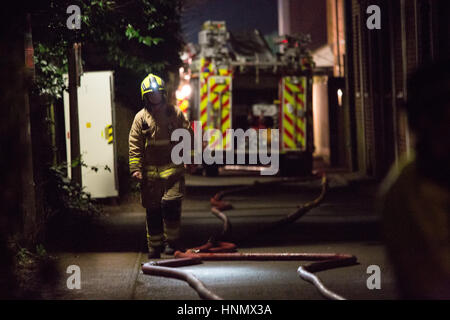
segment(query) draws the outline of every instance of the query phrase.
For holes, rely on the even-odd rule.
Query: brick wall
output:
[[[419,65],[435,58],[445,56],[449,50],[448,40],[449,30],[447,20],[440,12],[448,7],[448,1],[439,0],[348,0],[344,3],[347,7],[346,28],[350,28],[348,34],[349,38],[347,49],[350,55],[348,63],[352,65],[347,74],[352,99],[347,99],[353,103],[354,115],[349,121],[354,121],[356,130],[357,167],[362,173],[379,178],[383,177],[391,165],[403,156],[408,154],[413,144],[403,109],[407,97],[406,86],[406,79]],[[381,8],[382,30],[369,30],[366,26],[367,17],[366,8],[374,3]]]

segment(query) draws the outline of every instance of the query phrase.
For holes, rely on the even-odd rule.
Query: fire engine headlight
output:
[[[181,92],[184,97],[189,97],[191,95],[192,89],[190,85],[188,84],[187,84],[182,87]]]
[[[181,89],[176,90],[176,97],[178,100],[182,100],[187,98],[191,95],[192,89],[190,85],[188,84],[186,84],[181,87]]]
[[[191,94],[192,93],[192,89],[190,85],[186,84],[183,86],[182,86],[180,90],[176,90],[178,91],[174,94],[176,94],[178,100],[179,99],[180,100],[188,98]]]

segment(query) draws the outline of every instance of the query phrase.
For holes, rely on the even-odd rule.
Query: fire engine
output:
[[[198,45],[188,44],[182,54],[183,66],[180,70],[180,82],[176,93],[177,105],[186,115],[189,120],[201,125],[203,130],[214,129],[220,130],[223,136],[222,145],[216,151],[224,150],[230,146],[232,137],[227,136],[227,129],[258,129],[279,129],[279,157],[281,175],[309,175],[312,170],[313,136],[312,119],[312,58],[307,46],[310,40],[308,35],[295,35],[278,37],[276,41],[281,47],[281,53],[274,53],[263,36],[258,31],[235,33],[227,32],[225,21],[206,21],[198,35]],[[218,165],[202,165],[205,175],[217,175]]]

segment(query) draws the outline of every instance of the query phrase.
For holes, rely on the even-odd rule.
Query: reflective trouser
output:
[[[144,182],[141,191],[146,193],[145,197],[146,217],[147,241],[149,247],[159,247],[163,245],[164,241],[171,243],[178,241],[180,230],[181,208],[181,203],[184,193],[185,184],[184,176],[166,179],[168,180],[158,179],[152,180],[148,179]]]

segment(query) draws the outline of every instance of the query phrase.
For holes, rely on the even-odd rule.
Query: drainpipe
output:
[[[363,40],[362,37],[361,14],[362,12],[360,7],[358,23],[357,28],[358,26],[358,49],[359,71],[360,88],[361,110],[361,130],[362,140],[361,138],[362,146],[362,157],[363,155],[362,163],[364,166],[364,174],[367,174],[367,154],[366,137],[365,114],[365,90],[364,83],[363,60],[363,48],[362,44]]]
[[[397,91],[395,77],[395,61],[394,38],[394,34],[395,32],[393,24],[394,20],[392,1],[389,1],[389,8],[388,6],[389,11],[390,43],[391,72],[391,80],[392,110],[394,142],[395,165],[398,169],[399,162],[398,141],[398,130],[397,125],[398,127],[397,106]]]
[[[402,68],[403,96],[403,100],[405,104],[407,100],[407,55],[406,33],[405,10],[405,0],[400,0],[400,4],[401,30],[401,37],[402,47],[401,45],[402,53]],[[406,123],[405,133],[406,147],[406,155],[408,159],[410,156],[410,135],[408,127]]]

